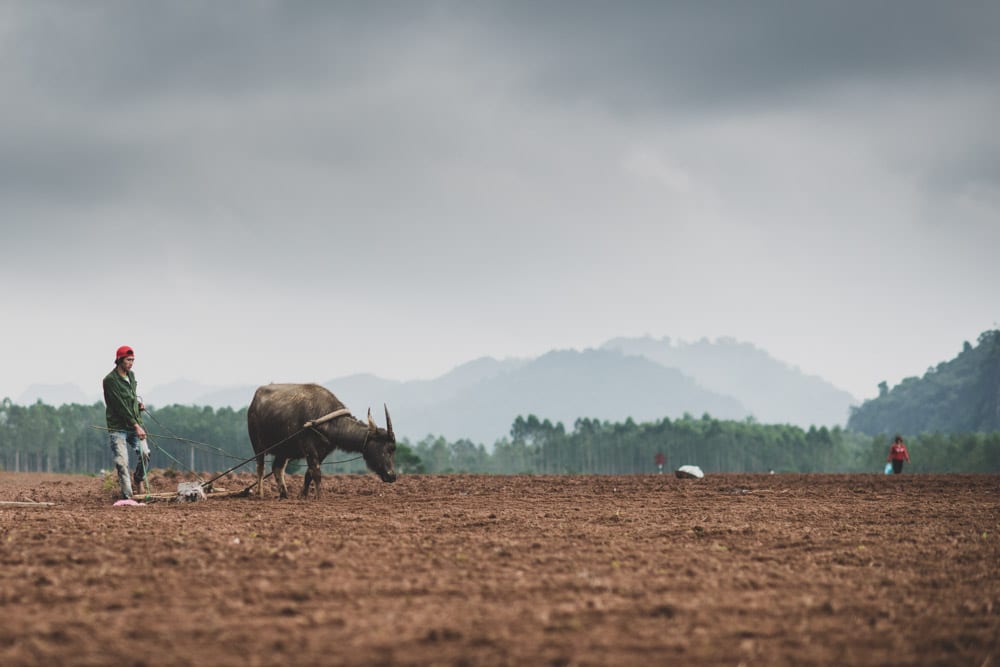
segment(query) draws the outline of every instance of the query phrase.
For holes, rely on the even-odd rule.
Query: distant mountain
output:
[[[517,415],[560,421],[570,430],[578,418],[647,421],[708,413],[717,418],[742,419],[752,414],[760,422],[796,424],[802,426],[843,424],[853,397],[819,378],[807,376],[749,344],[726,340],[673,344],[669,339],[617,338],[598,349],[554,351],[534,359],[496,359],[485,357],[465,363],[440,377],[428,380],[394,381],[363,373],[322,381],[361,419],[371,406],[377,422],[384,425],[383,403],[389,406],[397,435],[416,441],[435,434],[454,440],[465,438],[488,446],[507,435]],[[172,404],[243,408],[250,404],[256,385],[221,387],[179,380],[164,385],[139,388],[145,402],[152,410]],[[57,405],[66,401],[50,391],[38,395],[47,403]],[[69,399],[72,387],[63,387]]]
[[[232,391],[223,387],[206,385],[197,382],[184,379],[179,379],[163,385],[157,385],[147,390],[141,381],[139,388],[139,393],[145,403],[150,406],[160,407],[177,404],[182,405],[210,405],[214,407],[226,404],[207,399],[214,393]]]
[[[21,405],[31,405],[40,400],[44,403],[56,406],[64,404],[81,404],[88,405],[104,398],[97,395],[88,396],[79,386],[71,383],[64,384],[34,384],[29,386],[14,402]]]
[[[332,391],[347,405],[359,414],[371,406],[374,410],[383,404],[387,404],[393,414],[405,404],[406,409],[418,414],[475,389],[480,384],[521,368],[528,362],[523,360],[495,360],[487,356],[461,365],[436,379],[401,382],[382,379],[368,374],[348,376],[330,380],[322,384]]]
[[[437,379],[400,382],[363,373],[334,379],[321,383],[332,391],[361,419],[370,406],[377,423],[384,425],[383,403],[389,408],[398,437],[417,441],[429,435],[442,435],[451,440],[465,438],[488,446],[507,435],[516,416],[530,414],[564,423],[569,429],[580,416],[615,421],[631,417],[638,421],[682,416],[686,411],[698,417],[706,412],[721,418],[742,418],[748,413],[737,400],[703,389],[691,378],[674,369],[667,369],[651,361],[607,350],[552,352],[533,360],[497,360],[485,357],[462,365]],[[177,402],[240,408],[248,405],[255,387],[241,387],[200,394],[192,401]],[[150,390],[147,400],[155,407],[153,400],[158,394]]]
[[[852,411],[848,424],[851,429],[872,435],[901,433],[914,435],[927,432],[958,433],[1000,431],[1000,330],[991,330],[980,334],[976,347],[966,342],[961,352],[953,359],[928,369],[922,378],[908,377],[890,390],[885,383],[880,384],[880,395],[876,398],[868,400]]]
[[[691,378],[674,369],[668,369],[646,359],[606,350],[552,352],[480,381],[454,394],[450,399],[414,409],[416,402],[402,401],[391,409],[395,430],[418,441],[429,434],[444,434],[451,440],[463,438],[488,445],[507,435],[515,417],[530,415],[561,422],[570,430],[579,417],[621,422],[628,418],[643,421],[682,417],[685,412],[699,417],[707,411],[715,417],[737,419],[747,416],[745,408],[735,399],[703,389]]]
[[[258,385],[243,385],[230,387],[216,388],[200,394],[194,402],[194,404],[211,406],[215,408],[226,407],[238,409],[248,406]]]
[[[603,345],[603,349],[615,350],[649,359],[669,368],[675,368],[693,378],[705,389],[736,398],[760,423],[789,423],[803,427],[844,425],[848,418],[850,406],[859,402],[853,396],[819,377],[807,375],[795,368],[775,359],[754,345],[727,338],[710,341],[703,339],[695,343],[672,342],[670,338],[657,339],[643,338],[614,338]]]
[[[526,362],[522,360],[497,360],[487,357],[465,363],[436,379],[403,382],[385,379],[369,374],[357,374],[321,382],[360,415],[370,404],[373,408],[386,402],[390,407],[402,401],[417,407],[440,402],[480,381],[518,367]],[[248,406],[258,385],[246,385],[223,387],[205,385],[187,380],[180,380],[157,386],[143,393],[149,406],[160,407],[173,404],[210,406],[214,408],[227,407],[238,409]]]

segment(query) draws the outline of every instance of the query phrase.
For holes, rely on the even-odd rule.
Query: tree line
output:
[[[878,472],[885,460],[892,433],[868,435],[838,427],[804,429],[797,426],[715,419],[707,415],[640,423],[578,419],[568,431],[564,425],[530,415],[515,418],[509,436],[496,441],[491,449],[463,438],[453,441],[432,434],[415,443],[402,439],[395,459],[400,473],[581,474],[628,474],[653,472],[656,454],[665,455],[667,471],[686,464],[699,466],[706,472]],[[0,470],[95,474],[111,467],[103,404],[50,406],[41,402],[21,407],[6,399],[0,405]],[[170,405],[153,411],[145,421],[153,451],[152,466],[186,471],[215,472],[226,470],[253,455],[246,428],[246,408],[240,409]],[[912,460],[907,472],[1000,472],[1000,432],[985,433],[927,433],[907,438]],[[356,474],[365,470],[363,461],[346,459],[343,452],[335,451],[324,465],[326,472]],[[253,462],[241,470],[253,469]]]
[[[53,407],[41,402],[22,407],[5,398],[0,404],[0,469],[8,471],[95,473],[112,466],[105,421],[105,406],[101,401],[90,405],[69,404]],[[144,418],[153,451],[153,466],[199,471],[224,470],[253,454],[246,430],[246,409],[200,407],[173,405],[155,411],[153,418]]]
[[[829,473],[880,472],[885,462],[892,434],[867,435],[843,429],[760,424],[751,419],[736,421],[686,415],[679,419],[640,423],[578,419],[569,433],[562,425],[532,416],[516,418],[509,437],[496,442],[492,451],[463,439],[450,443],[441,437],[430,436],[416,443],[412,451],[420,465],[417,472],[440,473],[457,472],[555,474],[626,474],[654,472],[656,453],[663,453],[668,471],[687,464],[700,466],[705,472],[764,472]],[[955,434],[925,434],[906,438],[912,461],[905,469],[909,472],[952,472],[975,473],[1000,472],[1000,432]]]

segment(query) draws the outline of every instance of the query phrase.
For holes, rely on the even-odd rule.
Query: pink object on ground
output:
[[[138,502],[132,499],[122,499],[117,501],[112,505],[116,507],[121,506],[144,506],[145,503]]]

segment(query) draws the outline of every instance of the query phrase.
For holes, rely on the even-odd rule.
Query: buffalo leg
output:
[[[313,477],[312,468],[307,461],[306,466],[306,477],[305,484],[302,485],[302,497],[304,498],[309,495],[309,485],[313,483]]]
[[[319,498],[320,492],[321,470],[319,466],[318,459],[314,461],[307,461],[308,468],[305,474],[305,481],[303,486],[302,495],[303,498],[307,497],[309,490],[310,484],[315,485],[316,494],[316,498]]]
[[[315,484],[316,490],[316,497],[318,498],[320,494],[320,489],[321,471],[319,465],[319,457],[314,447],[310,444],[303,447],[306,455],[307,469],[301,494],[302,499],[307,498],[311,484]]]
[[[280,498],[287,499],[288,495],[287,487],[285,481],[284,474],[288,459],[286,458],[280,458],[277,454],[272,465],[272,469],[279,491]]]
[[[263,454],[258,456],[256,460],[257,476],[257,488],[256,490],[258,498],[262,498],[263,494],[263,482],[265,462],[265,457]]]

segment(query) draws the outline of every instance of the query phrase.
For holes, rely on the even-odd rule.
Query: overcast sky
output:
[[[214,384],[320,381],[361,371],[401,380],[434,377],[478,356],[526,357],[557,349],[594,347],[614,336],[735,337],[863,398],[953,356],[1000,320],[1000,3],[992,2],[297,2],[50,2],[27,0],[0,3],[0,280],[2,289],[0,395],[15,398],[31,383],[75,383],[95,397],[121,343],[136,347],[136,372],[146,388],[183,378]]]

